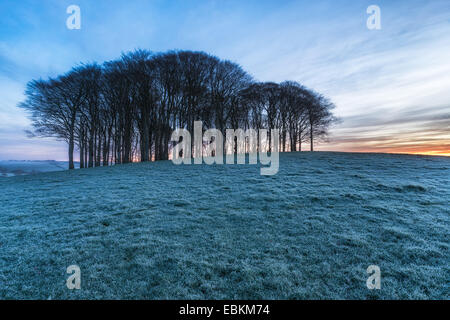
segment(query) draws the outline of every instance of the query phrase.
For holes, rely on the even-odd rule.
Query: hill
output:
[[[450,159],[443,157],[373,154],[317,153],[281,153],[279,174],[261,177],[258,165],[191,165],[177,166],[168,161],[45,173],[0,179],[0,298],[79,299],[129,298],[156,299],[324,299],[448,299],[450,212]],[[81,267],[81,290],[68,290],[65,285],[67,267],[73,263]],[[366,286],[366,268],[374,264],[381,268],[381,290],[368,290]]]

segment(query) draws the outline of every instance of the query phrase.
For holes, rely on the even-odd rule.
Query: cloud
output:
[[[176,49],[204,50],[221,57],[238,62],[257,79],[263,81],[296,80],[328,96],[337,106],[335,112],[344,121],[332,129],[330,142],[322,144],[319,149],[338,150],[388,151],[425,149],[427,145],[440,152],[448,151],[448,124],[450,93],[450,12],[447,1],[378,1],[382,15],[382,30],[372,31],[366,29],[366,9],[370,1],[263,1],[182,1],[170,2],[161,0],[124,2],[96,1],[81,0],[76,3],[81,7],[82,23],[81,30],[68,30],[65,26],[66,8],[71,2],[54,0],[49,2],[1,2],[0,11],[9,13],[0,23],[0,134],[7,131],[12,134],[0,136],[0,154],[18,158],[32,155],[46,160],[49,154],[65,156],[65,146],[61,143],[52,144],[46,140],[39,143],[27,140],[23,132],[30,126],[24,112],[15,106],[22,100],[26,82],[35,78],[53,76],[65,72],[79,62],[102,61],[118,57],[120,53],[139,47],[157,51]]]

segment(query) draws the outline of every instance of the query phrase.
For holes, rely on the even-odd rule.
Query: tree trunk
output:
[[[84,142],[80,141],[80,158],[79,156],[80,162],[80,169],[83,168],[84,168],[84,148],[83,143]]]
[[[89,140],[89,144],[88,149],[89,147],[88,156],[89,156],[88,163],[88,167],[90,168],[94,166],[94,139],[95,133],[91,128],[90,133]]]
[[[74,169],[74,154],[73,156],[74,150],[74,136],[73,131],[70,135],[69,142],[69,151],[68,149],[69,157],[69,170]]]
[[[296,152],[297,150],[297,145],[296,132],[294,131],[293,135],[292,133],[291,146],[291,151]]]
[[[75,117],[75,113],[73,113],[71,118],[71,122],[69,130],[69,151],[68,149],[69,157],[69,170],[74,169],[74,137]]]
[[[97,150],[96,163],[96,167],[99,167],[101,162],[101,154],[102,146],[102,142],[100,134],[98,135]]]
[[[103,166],[108,166],[109,149],[110,145],[109,137],[110,135],[105,132],[104,136],[103,149]]]

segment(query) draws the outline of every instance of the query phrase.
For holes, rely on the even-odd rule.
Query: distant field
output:
[[[20,175],[37,174],[37,173],[58,171],[67,170],[68,168],[68,162],[66,161],[42,160],[44,161],[29,160],[31,161],[21,160],[0,160],[0,177],[8,177]],[[78,163],[76,163],[76,167],[80,167]]]
[[[450,221],[450,158],[400,155],[328,153],[282,153],[279,173],[274,176],[261,176],[257,165],[204,165],[176,166],[169,161],[37,174],[0,179],[0,298],[79,299],[325,299],[449,299],[450,262],[449,247]],[[81,290],[68,290],[65,285],[67,265],[80,265],[82,279]],[[381,290],[368,290],[366,286],[366,268],[373,263],[381,268]]]

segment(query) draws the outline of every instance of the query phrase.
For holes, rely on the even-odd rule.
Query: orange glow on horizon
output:
[[[426,155],[441,156],[445,156],[450,157],[450,153],[444,153],[437,151],[425,151],[423,152],[419,152],[411,153],[409,154]]]
[[[383,143],[376,143],[366,144],[352,143],[348,141],[345,143],[327,143],[314,148],[319,151],[353,152],[364,153],[377,153],[400,154],[422,155],[435,156],[441,156],[450,157],[450,141],[446,140],[441,142],[443,143],[427,145],[415,142],[409,145],[402,145],[390,146]]]
[[[416,151],[410,152],[399,150],[397,151],[394,149],[379,151],[381,150],[373,150],[367,149],[369,150],[336,150],[318,149],[318,151],[342,152],[357,153],[369,153],[390,154],[401,154],[418,155],[439,156],[441,156],[450,157],[450,151],[448,152],[444,152],[431,150],[427,151]]]

